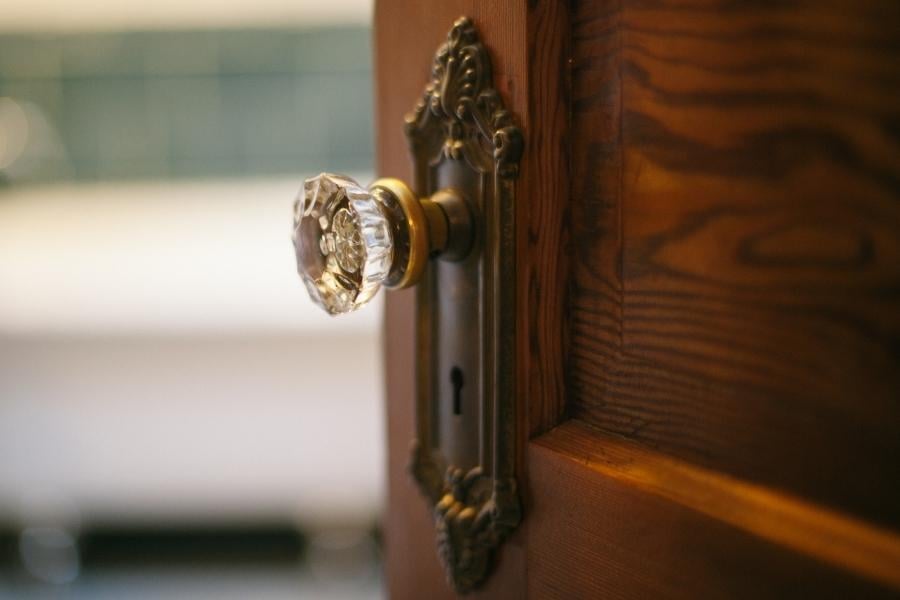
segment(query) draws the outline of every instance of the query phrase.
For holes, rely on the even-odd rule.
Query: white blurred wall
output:
[[[0,11],[0,31],[97,30],[120,30],[181,29],[229,27],[246,28],[280,26],[299,24],[314,26],[324,24],[363,24],[371,22],[373,0],[255,0],[251,2],[225,2],[209,0],[193,0],[186,2],[175,0],[158,0],[151,2],[136,0],[5,0]]]
[[[377,304],[351,316],[334,320],[312,306],[295,273],[289,237],[292,199],[299,181],[246,181],[179,184],[115,184],[25,188],[0,194],[0,515],[27,523],[61,517],[92,520],[201,520],[290,518],[299,521],[362,522],[376,518],[381,504],[384,456],[379,328],[381,311]]]

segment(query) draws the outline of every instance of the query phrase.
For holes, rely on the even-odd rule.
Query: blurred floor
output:
[[[84,599],[187,600],[222,599],[276,600],[281,598],[350,599],[376,599],[382,597],[381,562],[377,532],[371,529],[331,528],[304,531],[284,525],[238,527],[228,524],[213,528],[95,527],[76,536],[59,529],[26,529],[18,535],[12,532],[0,533],[0,600]]]
[[[380,578],[374,575],[368,578],[340,581],[319,579],[308,570],[288,567],[264,568],[235,568],[226,569],[150,569],[116,570],[86,574],[72,584],[51,587],[45,584],[0,582],[0,599],[31,600],[57,599],[74,600],[281,600],[313,599],[324,600],[370,600],[384,597]]]

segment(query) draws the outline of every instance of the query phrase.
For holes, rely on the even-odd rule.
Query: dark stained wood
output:
[[[900,5],[892,1],[739,3],[713,0],[685,3],[646,0],[639,2],[576,2],[573,20],[573,237],[574,261],[571,300],[570,413],[603,429],[696,464],[785,489],[895,527],[900,526],[900,204]]]
[[[529,597],[542,599],[637,598],[843,598],[894,597],[900,582],[900,538],[751,486],[665,458],[615,438],[599,438],[583,425],[571,421],[528,445],[532,490],[528,554]],[[867,579],[884,583],[871,583],[852,574],[852,567],[867,569]],[[796,548],[816,550],[813,557]]]
[[[434,51],[457,16],[472,16],[492,54],[496,84],[526,133],[526,147],[517,194],[518,401],[524,522],[503,548],[496,573],[473,598],[882,597],[900,591],[900,547],[895,529],[900,523],[900,342],[900,69],[900,5],[892,0],[763,2],[623,0],[557,2],[379,0],[376,6],[376,83],[378,175],[412,178],[401,122],[427,82]],[[452,598],[436,556],[432,518],[405,471],[413,428],[413,294],[389,293],[386,314],[389,476],[385,529],[387,584],[392,598]]]
[[[567,294],[570,262],[568,237],[570,186],[569,161],[569,84],[570,28],[568,6],[563,2],[545,0],[529,3],[527,14],[527,59],[524,70],[524,79],[527,91],[527,112],[521,113],[525,119],[526,150],[523,156],[517,201],[518,350],[518,395],[527,412],[528,435],[536,435],[556,425],[564,417],[566,397],[565,360],[568,354]]]

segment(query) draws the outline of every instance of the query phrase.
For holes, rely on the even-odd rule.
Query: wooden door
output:
[[[428,79],[431,57],[457,16],[470,16],[492,54],[495,83],[526,134],[526,147],[517,189],[518,312],[517,395],[524,520],[499,553],[494,575],[472,598],[889,597],[900,594],[900,4],[893,0],[732,2],[727,0],[485,1],[378,0],[376,11],[376,92],[379,175],[413,176],[401,125]],[[413,430],[413,295],[390,293],[386,310],[389,476],[385,532],[388,588],[392,598],[452,598],[435,551],[432,518],[406,471]]]

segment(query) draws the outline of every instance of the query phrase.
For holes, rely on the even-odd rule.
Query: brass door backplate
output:
[[[422,99],[407,118],[406,130],[415,166],[414,190],[419,197],[429,197],[441,190],[449,190],[466,201],[475,223],[472,245],[464,257],[445,253],[429,261],[417,291],[417,437],[412,446],[411,472],[434,511],[439,552],[452,585],[461,593],[475,588],[488,576],[499,544],[522,519],[515,475],[516,434],[514,374],[515,340],[515,262],[514,257],[515,185],[523,144],[522,135],[492,84],[490,58],[469,18],[459,18],[434,57],[432,76]]]

